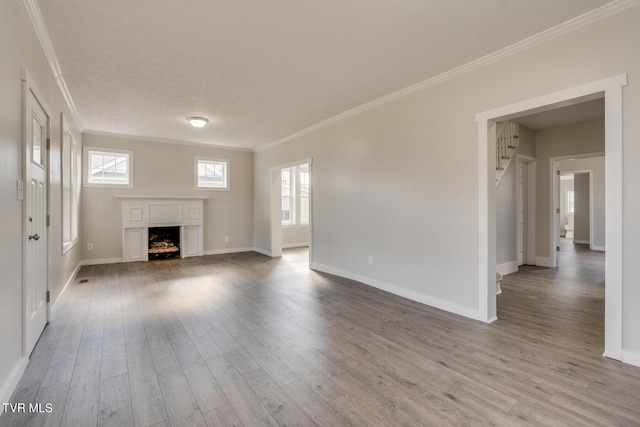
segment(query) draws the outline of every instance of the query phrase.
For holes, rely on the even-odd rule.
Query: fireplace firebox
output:
[[[172,227],[149,227],[148,232],[149,239],[148,252],[148,260],[166,259],[176,257],[180,257],[180,226],[174,226]]]

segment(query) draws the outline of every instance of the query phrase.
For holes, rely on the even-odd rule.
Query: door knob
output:
[[[36,232],[36,234],[28,236],[29,240],[29,241],[33,239],[33,240],[37,240],[36,241],[40,239],[40,237]]]

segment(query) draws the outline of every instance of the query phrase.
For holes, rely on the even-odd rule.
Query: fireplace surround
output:
[[[122,201],[122,228],[123,262],[144,261],[177,256],[182,257],[199,256],[203,255],[203,228],[204,202],[207,197],[197,196],[154,196],[120,195],[116,197]],[[163,229],[174,226],[179,248],[178,252],[170,247],[167,242],[166,248],[162,248],[163,244],[156,245],[157,251],[150,252],[150,230],[156,228]]]

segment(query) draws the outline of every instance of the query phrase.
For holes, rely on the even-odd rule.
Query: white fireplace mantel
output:
[[[204,200],[209,197],[203,196],[166,196],[144,195],[117,195],[116,198],[122,200],[123,262],[142,261],[148,261],[148,233],[149,227],[165,227],[176,226],[180,227],[180,235],[181,257],[202,256],[203,250]]]

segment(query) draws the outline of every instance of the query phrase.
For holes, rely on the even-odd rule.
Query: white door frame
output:
[[[24,194],[22,206],[22,280],[22,352],[24,357],[29,356],[27,348],[27,318],[28,314],[27,301],[27,270],[29,266],[27,262],[27,241],[26,237],[28,228],[27,221],[27,197],[26,197],[28,158],[26,151],[29,145],[27,127],[31,123],[28,119],[27,100],[31,92],[47,116],[47,130],[45,152],[44,156],[45,162],[45,183],[47,195],[45,204],[46,208],[45,216],[49,218],[50,200],[50,153],[49,144],[51,133],[51,110],[30,74],[23,67],[22,71],[23,93],[23,122],[22,137],[23,141],[22,156],[22,182],[24,186]],[[50,273],[49,269],[50,259],[50,244],[49,227],[48,222],[45,228],[47,246],[45,250],[45,262],[46,292],[50,293],[50,285],[49,281]],[[49,323],[51,315],[51,301],[46,301],[46,322]]]
[[[478,319],[489,323],[496,320],[495,267],[496,254],[495,169],[495,134],[496,122],[600,98],[604,93],[605,105],[605,138],[606,244],[607,251],[605,259],[605,349],[604,356],[622,361],[622,258],[623,254],[622,211],[623,168],[622,155],[622,116],[623,108],[622,89],[627,83],[627,74],[620,75],[482,112],[475,115],[478,126],[478,189],[479,193],[478,234]]]
[[[518,154],[516,157],[516,165],[519,170],[525,164],[527,169],[527,202],[526,225],[526,234],[527,238],[526,255],[524,262],[528,265],[536,265],[536,186],[537,160],[533,157]],[[516,200],[520,200],[520,183],[516,187]],[[519,240],[516,243],[516,251],[519,250],[520,244]],[[521,233],[516,232],[517,240]],[[516,252],[516,261],[519,255]],[[518,170],[518,180],[520,175]]]
[[[301,160],[276,166],[270,168],[269,177],[269,193],[270,201],[269,205],[270,229],[270,249],[269,256],[274,257],[278,257],[282,256],[282,223],[281,214],[282,210],[281,191],[281,173],[282,169],[303,164],[309,164],[310,198],[309,203],[310,207],[309,224],[309,265],[311,265],[313,258],[313,193],[314,189],[313,180],[313,157]]]

